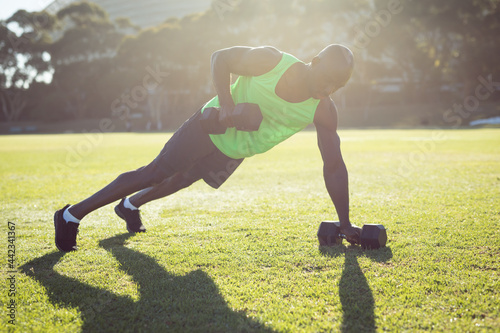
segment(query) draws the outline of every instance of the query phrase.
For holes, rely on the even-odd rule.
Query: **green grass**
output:
[[[337,219],[323,182],[321,162],[314,132],[300,133],[269,152],[246,160],[218,191],[200,182],[168,198],[152,202],[142,208],[142,215],[148,230],[145,234],[129,235],[110,204],[82,220],[78,241],[79,251],[63,255],[55,250],[52,214],[66,203],[75,203],[96,191],[121,173],[148,163],[163,146],[169,134],[41,135],[0,137],[1,209],[4,251],[0,265],[7,276],[7,222],[15,222],[16,231],[16,317],[14,326],[8,324],[7,309],[9,283],[2,277],[0,330],[22,332],[156,332],[160,331],[235,332],[256,331],[267,332],[338,332],[410,331],[489,332],[500,331],[500,129],[475,130],[346,130],[340,132],[345,160],[350,174],[351,214],[353,223],[383,223],[388,230],[388,247],[379,250],[367,251],[345,245],[320,249],[315,235],[321,220]],[[79,150],[84,159],[71,154]]]

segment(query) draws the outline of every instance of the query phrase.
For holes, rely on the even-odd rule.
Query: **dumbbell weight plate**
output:
[[[225,134],[227,127],[219,122],[219,110],[214,107],[210,107],[205,109],[201,115],[200,120],[201,125],[206,134]]]
[[[325,221],[320,224],[317,235],[319,240],[320,246],[327,246],[338,245],[342,244],[342,238],[339,237],[340,231],[340,222],[329,221]]]
[[[377,249],[385,246],[387,241],[387,234],[386,230],[384,226],[380,224],[365,224],[362,228],[360,239],[361,246],[365,249]]]

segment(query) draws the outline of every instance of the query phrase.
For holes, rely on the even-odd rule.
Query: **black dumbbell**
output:
[[[260,108],[258,104],[250,103],[240,103],[235,106],[235,108],[230,116],[231,122],[237,130],[246,131],[257,131],[259,128],[263,118]]]
[[[219,109],[214,107],[209,107],[204,110],[200,118],[200,122],[203,129],[207,134],[223,134],[226,132],[227,128],[225,125],[219,122]]]
[[[340,222],[324,221],[320,225],[318,232],[318,239],[321,246],[327,246],[338,245],[342,244],[342,239],[346,239],[345,235],[341,233],[340,226]],[[358,232],[361,232],[361,228],[355,227],[355,228],[359,229]]]
[[[387,237],[386,229],[380,224],[366,224],[361,228],[360,237],[360,244],[365,249],[377,249],[386,245]],[[328,221],[321,222],[317,236],[321,247],[322,246],[342,245],[342,239],[346,237],[340,232],[340,222]]]
[[[251,103],[240,103],[235,106],[233,111],[229,116],[229,120],[236,129],[243,131],[257,131],[259,128],[263,118],[260,108],[257,104]],[[225,134],[227,127],[219,122],[219,109],[214,107],[204,109],[200,119],[201,125],[204,131],[209,134]]]

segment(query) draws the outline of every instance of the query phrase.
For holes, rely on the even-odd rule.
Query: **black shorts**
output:
[[[154,161],[166,174],[168,178],[176,173],[182,172],[191,179],[195,181],[202,179],[210,186],[217,189],[223,184],[242,162],[244,159],[233,159],[227,156],[218,149],[213,143],[208,134],[203,131],[199,119],[201,115],[201,108],[178,129],[165,145],[160,153]]]

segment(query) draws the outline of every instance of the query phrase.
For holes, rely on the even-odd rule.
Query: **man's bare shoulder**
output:
[[[249,56],[252,56],[256,60],[266,64],[271,68],[277,65],[282,58],[282,52],[276,48],[272,46],[263,46],[254,48],[249,52]]]
[[[245,46],[235,46],[217,51],[212,56],[212,63],[213,63],[220,59],[229,66],[231,73],[244,76],[257,76],[266,73],[274,68],[280,61],[283,53],[274,47],[270,46],[251,47]]]
[[[265,51],[269,52],[270,55],[275,57],[276,58],[281,58],[282,56],[282,52],[276,48],[272,46],[262,46],[262,47]]]

